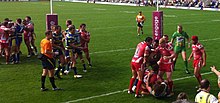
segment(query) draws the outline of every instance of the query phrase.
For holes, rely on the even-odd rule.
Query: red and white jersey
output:
[[[194,45],[193,43],[192,47],[192,51],[194,59],[195,60],[202,59],[202,50],[204,50],[204,48],[202,44],[198,43]]]
[[[149,83],[149,85],[153,86],[157,82],[157,80],[159,80],[160,78],[158,78],[159,76],[156,73],[153,73],[149,75],[150,72],[149,70],[145,71],[145,73],[144,73],[144,79],[143,80],[145,83]],[[149,80],[149,81],[146,81]],[[148,79],[149,78],[149,79]]]
[[[81,31],[82,30],[79,31],[81,36],[82,37],[86,39],[89,39],[90,41],[90,33],[86,31]],[[80,42],[82,47],[88,47],[88,45],[89,41],[86,41],[82,39],[81,40]]]
[[[34,31],[34,27],[33,24],[29,23],[25,26],[28,28],[29,28],[30,32],[33,32]]]
[[[164,48],[160,46],[157,48],[159,51],[161,55],[160,62],[164,64],[169,64],[173,63],[173,59],[165,59],[162,57],[167,56],[172,56],[170,55],[174,54],[173,48],[172,48],[168,45],[167,44]]]
[[[174,50],[172,49],[174,48],[171,42],[169,42],[166,44],[168,49],[170,50]]]
[[[9,28],[4,27],[6,26],[1,26],[0,29],[0,39],[1,43],[9,43],[9,33],[7,32],[5,32],[11,29]]]
[[[146,42],[141,42],[137,45],[135,53],[132,59],[132,62],[137,63],[143,63],[144,55],[150,54],[151,50],[149,46],[148,46]]]

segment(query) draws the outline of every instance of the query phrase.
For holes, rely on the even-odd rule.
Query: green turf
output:
[[[135,46],[147,36],[152,36],[152,11],[157,9],[153,7],[140,7],[120,6],[76,3],[64,2],[54,2],[54,12],[59,15],[59,23],[65,30],[65,19],[72,19],[77,28],[82,23],[87,23],[87,30],[91,32],[91,41],[89,46],[90,48],[93,68],[88,70],[87,74],[82,72],[82,67],[79,61],[77,65],[80,73],[84,76],[82,79],[74,79],[72,75],[63,76],[64,80],[55,80],[58,87],[64,88],[64,91],[59,91],[55,92],[51,90],[47,92],[40,92],[40,78],[42,70],[40,61],[34,57],[30,58],[26,58],[26,48],[23,42],[22,47],[22,52],[23,52],[21,64],[15,65],[0,65],[0,103],[56,103],[65,102],[98,95],[119,91],[118,93],[112,95],[94,98],[88,100],[80,101],[78,103],[131,103],[135,102],[160,103],[169,103],[175,100],[178,93],[185,92],[189,95],[190,100],[194,100],[196,89],[194,88],[197,84],[196,78],[191,78],[178,81],[174,81],[175,89],[174,87],[175,95],[174,97],[163,99],[156,99],[151,96],[147,96],[141,99],[137,99],[125,92],[120,92],[128,87],[129,81],[131,75],[130,68],[130,61],[133,55]],[[205,47],[207,54],[207,66],[201,70],[203,74],[210,71],[209,66],[214,65],[220,67],[218,63],[220,59],[219,50],[220,43],[218,38],[220,38],[219,34],[220,12],[186,10],[164,9],[160,9],[164,11],[164,33],[170,36],[176,29],[177,24],[182,24],[185,30],[190,36],[194,35],[198,35],[200,40],[210,40],[208,41],[200,41]],[[35,29],[37,36],[36,45],[39,47],[40,40],[44,37],[45,25],[45,15],[50,12],[49,6],[49,2],[0,2],[0,21],[7,17],[14,20],[17,18],[23,18],[27,15],[31,16],[35,25]],[[135,16],[141,10],[142,10],[147,19],[144,28],[145,34],[137,38]],[[177,62],[177,68],[173,75],[173,79],[189,76],[183,72],[184,65],[180,57]],[[209,74],[202,77],[207,78],[211,81],[211,92],[217,96],[219,90],[217,86],[217,77],[213,74]],[[46,83],[46,87],[52,88],[47,77]],[[190,71],[193,72],[192,63],[189,63]],[[187,55],[189,56],[191,49],[187,49]],[[104,52],[102,51],[110,51],[112,50],[118,50],[120,51]],[[1,63],[5,62],[3,58],[0,58]],[[211,40],[216,38],[218,40]]]

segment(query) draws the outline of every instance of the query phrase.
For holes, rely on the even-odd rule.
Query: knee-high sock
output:
[[[41,76],[41,88],[45,88],[45,82],[46,76]]]
[[[75,67],[70,68],[74,70],[74,75],[75,75],[79,74],[77,72],[77,68]]]
[[[186,61],[184,61],[184,65],[186,70],[188,69],[188,62]]]
[[[135,78],[131,78],[130,81],[129,87],[128,90],[131,91],[132,89],[133,83],[134,85]]]
[[[201,73],[200,75],[199,73],[196,77],[199,84],[200,84],[200,83],[202,79]]]
[[[139,91],[141,88],[142,81],[138,80],[138,82],[136,90],[136,93],[138,96],[139,92]]]
[[[86,66],[87,65],[83,64],[83,69],[86,70]]]
[[[53,88],[57,88],[55,84],[55,80],[54,77],[49,77],[51,84]]]
[[[169,92],[172,92],[173,90],[173,81],[168,81],[168,84]]]

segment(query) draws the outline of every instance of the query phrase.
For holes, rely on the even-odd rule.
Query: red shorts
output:
[[[89,51],[88,47],[83,49],[84,52],[88,52]]]
[[[24,41],[28,41],[31,42],[32,38],[31,36],[24,36]]]
[[[9,43],[1,43],[0,46],[1,49],[6,48],[10,47],[9,46]]]
[[[193,67],[196,68],[201,68],[203,63],[203,60],[201,59],[197,59],[199,60],[194,60],[193,63]]]
[[[161,63],[159,66],[159,71],[169,72],[173,72],[173,68],[175,66],[171,63],[172,64],[165,64]]]
[[[136,71],[140,71],[141,69],[141,63],[137,63],[131,62],[131,66],[132,70]]]
[[[86,43],[82,43],[81,45],[84,49],[83,50],[84,52],[88,52],[89,51],[88,48],[88,44]]]

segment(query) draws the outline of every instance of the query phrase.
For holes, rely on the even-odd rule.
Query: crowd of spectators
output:
[[[190,7],[200,7],[204,8],[202,7],[209,8],[220,8],[219,3],[220,5],[220,0],[158,0],[159,4],[159,5],[170,6],[175,6]],[[98,1],[105,2],[109,2],[124,3],[130,3],[139,4],[147,6],[155,6],[157,2],[157,0],[96,0]]]

